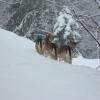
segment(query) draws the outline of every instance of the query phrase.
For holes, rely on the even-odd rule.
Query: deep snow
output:
[[[77,57],[79,58],[73,58],[73,65],[81,65],[82,67],[82,65],[86,66],[100,70],[100,59],[88,59],[84,58],[81,56]]]
[[[34,43],[29,40],[22,37],[20,37],[10,32],[0,29],[0,100],[100,100],[100,71],[92,68],[81,66],[70,65],[65,63],[61,63],[56,61],[51,60],[48,58],[46,58],[37,54],[34,48]]]

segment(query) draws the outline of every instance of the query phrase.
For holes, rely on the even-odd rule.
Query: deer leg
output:
[[[57,48],[55,46],[54,50],[55,48],[55,58],[57,61]]]

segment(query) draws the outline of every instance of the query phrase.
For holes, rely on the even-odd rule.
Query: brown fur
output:
[[[76,43],[75,43],[71,41],[68,43],[68,46],[72,49],[74,49],[76,47]]]
[[[51,58],[56,60],[59,59],[59,61],[63,60],[63,61],[68,63],[72,63],[72,53],[71,49],[75,48],[76,44],[73,42],[71,42],[67,45],[69,46],[60,47],[62,48],[57,48],[55,44],[53,43],[51,43],[52,35],[50,34],[48,34],[44,39],[40,39],[38,43],[36,43],[36,49],[38,53],[43,55],[46,56],[50,56]]]
[[[66,46],[65,47],[57,48],[57,59],[58,57],[59,61],[63,61],[69,63],[71,63],[72,58],[71,60],[72,56],[71,58],[71,51],[70,47]]]
[[[42,37],[40,36],[38,36],[35,46],[37,51],[39,54],[43,54],[42,47]]]

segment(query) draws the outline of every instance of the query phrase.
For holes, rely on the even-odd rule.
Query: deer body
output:
[[[43,54],[42,55],[51,57],[53,59],[66,62],[68,63],[72,63],[72,50],[76,45],[76,44],[72,42],[71,44],[71,41],[68,45],[68,46],[57,47],[56,44],[51,42],[51,37],[52,37],[50,34],[48,35],[44,38],[41,37],[40,39],[39,37],[36,43],[36,49],[39,54]]]

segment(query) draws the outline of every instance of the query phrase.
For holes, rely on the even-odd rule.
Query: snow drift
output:
[[[80,66],[75,66],[63,63],[60,63],[43,57],[37,54],[34,48],[34,43],[22,37],[20,37],[10,32],[0,29],[0,100],[100,100],[100,71],[86,67]]]

